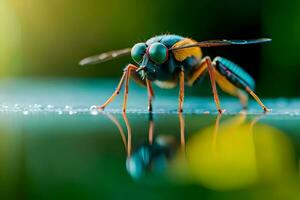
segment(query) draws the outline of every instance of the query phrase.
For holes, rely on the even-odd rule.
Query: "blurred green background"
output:
[[[298,56],[300,48],[300,1],[296,0],[279,1],[255,0],[248,1],[232,0],[221,1],[201,0],[186,1],[172,0],[161,1],[155,0],[148,1],[126,0],[128,1],[114,0],[107,1],[95,0],[80,1],[76,0],[53,0],[49,1],[41,0],[0,0],[0,76],[9,78],[20,77],[37,77],[41,78],[50,77],[120,77],[121,69],[132,59],[124,58],[88,68],[78,68],[78,62],[81,58],[109,50],[132,46],[135,42],[143,41],[154,35],[164,33],[173,33],[194,38],[198,40],[223,38],[244,39],[262,37],[269,37],[273,39],[272,44],[242,47],[223,47],[205,50],[211,57],[218,55],[229,58],[244,67],[258,82],[258,93],[268,97],[289,96],[295,96],[299,95],[300,56]]]

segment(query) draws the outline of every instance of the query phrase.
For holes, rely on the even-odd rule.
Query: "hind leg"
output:
[[[238,96],[242,101],[247,101],[245,99],[245,95],[241,93],[243,90],[250,94],[257,102],[263,109],[265,112],[270,111],[261,101],[257,95],[253,92],[254,86],[255,88],[255,83],[252,77],[239,66],[236,64],[224,58],[218,57],[216,57],[213,62],[212,64],[214,67],[216,76],[218,76],[219,82],[220,87],[224,89],[227,92],[233,95]],[[244,103],[246,106],[245,102]]]
[[[256,94],[248,87],[246,87],[245,90],[256,100],[259,105],[263,108],[264,112],[270,112],[271,110],[272,109],[268,109],[262,102]]]
[[[215,71],[213,63],[211,61],[210,56],[209,58],[208,56],[203,58],[199,66],[193,71],[189,77],[187,77],[187,85],[191,86],[201,77],[208,71],[211,83],[212,91],[214,99],[217,109],[220,114],[222,114],[223,111],[220,106],[219,98],[216,86],[216,79],[214,71]]]

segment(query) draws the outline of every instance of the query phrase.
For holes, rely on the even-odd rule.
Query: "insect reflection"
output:
[[[139,178],[151,172],[164,172],[169,165],[170,161],[176,161],[171,163],[174,164],[178,161],[184,163],[187,158],[192,162],[188,164],[194,163],[193,156],[202,155],[196,152],[201,151],[201,146],[195,152],[193,145],[193,135],[189,142],[188,150],[186,150],[185,133],[185,121],[183,116],[180,112],[178,116],[180,139],[170,135],[155,134],[155,129],[153,115],[149,113],[148,124],[148,139],[136,148],[132,149],[132,130],[128,119],[126,113],[123,113],[122,116],[126,126],[127,137],[120,123],[115,116],[109,114],[105,114],[116,126],[118,129],[127,155],[126,164],[126,168],[131,177]],[[241,112],[240,114],[223,122],[222,123],[222,131],[219,130],[220,126],[221,114],[217,115],[213,126],[210,132],[210,136],[206,138],[204,142],[209,142],[211,145],[212,155],[217,156],[221,155],[218,149],[220,148],[219,140],[224,139],[222,135],[227,134],[229,139],[232,139],[230,135],[231,128],[233,129],[237,129],[245,123],[246,119],[246,112]],[[264,115],[260,115],[252,120],[241,134],[241,135],[246,134],[243,132],[253,132],[253,128],[259,119]],[[245,139],[243,136],[232,136],[239,138],[245,143]],[[224,127],[230,127],[225,134],[224,132]]]
[[[126,126],[127,132],[127,139],[123,129],[119,122],[115,116],[109,114],[105,114],[117,127],[121,136],[125,150],[127,154],[126,164],[126,168],[129,174],[134,178],[139,178],[146,174],[150,172],[158,172],[156,173],[164,172],[167,166],[169,161],[176,155],[179,147],[181,151],[185,151],[185,142],[184,125],[185,127],[184,119],[181,113],[178,116],[179,120],[180,132],[180,144],[174,136],[170,135],[159,135],[155,136],[154,131],[155,133],[153,116],[150,112],[148,122],[149,126],[148,131],[148,140],[143,143],[134,150],[132,148],[132,132],[130,124],[125,112],[122,115]]]
[[[132,132],[130,124],[125,113],[123,115],[127,130],[127,138],[125,132],[116,118],[112,115],[106,114],[118,128],[127,154],[126,167],[128,174],[135,179],[140,179],[144,177],[148,174],[154,175],[159,174],[161,178],[165,177],[170,178],[178,183],[199,184],[208,188],[221,191],[241,189],[256,185],[272,186],[273,183],[278,184],[284,190],[290,191],[298,195],[299,191],[292,189],[299,185],[295,178],[299,176],[295,167],[297,165],[293,149],[289,140],[283,132],[266,124],[256,123],[266,115],[260,115],[248,120],[245,110],[237,115],[228,119],[222,120],[224,115],[218,114],[212,126],[202,128],[195,132],[185,141],[185,118],[180,113],[178,116],[180,139],[170,135],[157,135],[155,130],[153,116],[149,115],[148,139],[144,143],[136,148],[132,148]]]

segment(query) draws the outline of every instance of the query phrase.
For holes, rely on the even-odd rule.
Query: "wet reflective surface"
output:
[[[210,115],[194,115],[156,114],[151,117],[147,114],[129,114],[125,116],[121,114],[75,115],[61,116],[56,114],[42,115],[30,115],[32,116],[14,115],[1,116],[1,149],[0,153],[1,163],[0,169],[1,175],[0,185],[2,189],[1,195],[7,199],[60,199],[69,198],[80,199],[84,198],[93,199],[101,198],[114,199],[133,195],[133,199],[167,198],[180,199],[186,196],[196,197],[200,196],[210,199],[243,198],[254,199],[285,197],[295,198],[299,196],[299,117],[290,118],[266,116],[247,116],[243,114],[218,116]]]
[[[63,94],[62,90],[69,89],[65,96],[67,100],[55,95],[49,86],[48,95],[35,84],[30,91],[26,86],[23,91],[31,94],[36,93],[40,97],[35,99],[7,90],[6,96],[1,96],[3,102],[0,106],[0,177],[1,199],[122,199],[180,199],[187,198],[220,199],[299,199],[300,149],[300,117],[297,113],[298,100],[283,101],[285,100],[268,101],[275,112],[265,115],[252,102],[248,113],[239,112],[238,101],[224,98],[228,112],[221,116],[211,109],[211,102],[206,99],[198,99],[196,103],[191,99],[187,99],[187,108],[190,109],[197,104],[198,113],[187,112],[179,116],[172,108],[173,102],[166,96],[157,97],[156,102],[162,99],[163,105],[154,104],[154,108],[162,110],[151,115],[143,111],[143,100],[146,95],[135,89],[129,99],[131,111],[125,116],[116,109],[121,101],[117,101],[105,112],[98,112],[89,108],[97,101],[92,98],[97,95],[92,92],[73,90],[82,96],[75,102],[76,98],[72,93],[72,87],[64,85],[56,93]],[[132,106],[137,102],[138,113]]]

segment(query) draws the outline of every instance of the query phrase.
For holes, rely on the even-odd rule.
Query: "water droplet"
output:
[[[70,109],[71,108],[68,104],[67,106],[66,104],[65,109]]]
[[[24,115],[28,115],[29,113],[29,111],[28,110],[24,110],[23,113]]]
[[[55,106],[48,104],[50,105],[47,105],[48,110],[49,109],[53,109],[54,107]]]
[[[96,105],[92,105],[90,108],[90,110],[97,109],[97,106]]]
[[[74,111],[70,110],[69,113],[69,115],[73,115],[77,113],[78,112]]]
[[[97,109],[92,109],[91,111],[90,109],[90,114],[93,115],[98,115],[98,113],[99,113]]]
[[[59,115],[62,115],[63,113],[63,111],[59,110],[57,111]]]
[[[3,110],[4,109],[7,109],[9,107],[6,105],[2,105]]]

